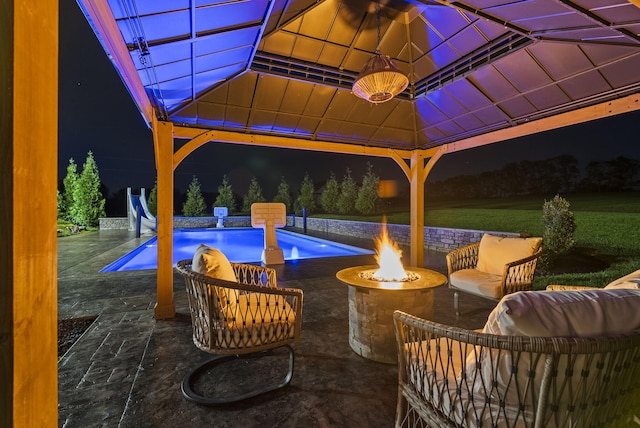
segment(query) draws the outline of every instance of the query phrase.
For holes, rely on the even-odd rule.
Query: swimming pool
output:
[[[173,250],[173,265],[184,259],[191,259],[198,245],[203,243],[221,250],[231,262],[260,262],[264,243],[264,233],[262,229],[244,228],[225,228],[223,229],[174,229]],[[279,247],[283,250],[285,261],[305,259],[368,254],[373,254],[373,251],[287,231],[280,229],[276,230]],[[154,237],[124,256],[105,267],[100,272],[153,269],[157,269],[157,237]]]

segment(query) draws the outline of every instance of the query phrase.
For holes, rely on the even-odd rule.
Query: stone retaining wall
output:
[[[529,234],[521,233],[497,232],[446,228],[424,227],[424,249],[447,252],[465,245],[479,241],[484,233],[490,233],[495,235],[511,237],[530,236]],[[318,218],[307,218],[307,229],[322,232],[367,239],[372,239],[380,234],[381,224],[377,223],[364,222]],[[174,217],[174,228],[215,228],[217,223],[217,217]],[[404,246],[410,246],[410,225],[388,224],[387,228],[390,238]],[[128,229],[128,218],[100,218],[100,230],[117,229]],[[251,227],[250,216],[231,216],[224,219],[224,227]],[[302,229],[304,226],[302,217],[287,216],[287,225]]]
[[[512,237],[529,236],[529,234],[504,232],[470,230],[446,228],[424,227],[424,249],[447,252],[465,245],[479,241],[484,233],[489,233],[500,236]],[[372,239],[380,234],[381,224],[377,223],[337,220],[318,218],[307,218],[307,229],[328,233],[332,233],[359,238]],[[410,225],[387,224],[387,229],[390,237],[401,245],[410,246]],[[295,217],[295,227],[304,228],[302,217]]]

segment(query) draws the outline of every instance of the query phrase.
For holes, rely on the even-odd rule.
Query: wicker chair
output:
[[[199,349],[217,356],[190,371],[182,380],[182,393],[188,399],[202,405],[215,405],[239,401],[281,388],[287,385],[292,378],[294,366],[294,355],[291,344],[299,341],[301,333],[303,296],[302,290],[277,287],[275,271],[270,268],[246,264],[232,263],[238,283],[209,277],[192,271],[192,260],[182,260],[175,267],[184,277],[186,285],[192,321],[194,343]],[[288,372],[280,383],[230,397],[206,397],[196,392],[193,388],[194,382],[201,373],[230,359],[241,358],[253,358],[278,347],[285,347],[288,351],[289,359]]]
[[[396,311],[394,315],[399,358],[399,387],[395,427],[512,427],[516,426],[539,427],[610,427],[633,426],[633,419],[640,414],[640,330],[609,337],[545,337],[503,336],[481,333],[436,323]]]
[[[454,250],[446,255],[449,283],[449,287],[454,289],[454,308],[457,317],[459,313],[459,291],[466,292],[498,302],[505,295],[519,291],[530,290],[532,286],[537,262],[542,253],[541,238],[502,238],[485,234],[480,242],[474,243]],[[483,256],[479,251],[487,240],[502,240],[509,245],[514,242],[517,246],[522,247],[521,243],[529,241],[531,248],[526,257],[517,256],[517,259],[504,259],[504,251],[501,257],[494,257],[490,254],[485,254],[484,258],[497,260],[492,264],[497,265],[488,271],[479,265]],[[518,250],[513,253],[518,254]]]

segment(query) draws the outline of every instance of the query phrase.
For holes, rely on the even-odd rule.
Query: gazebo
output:
[[[156,319],[172,317],[175,311],[172,292],[172,238],[173,172],[177,165],[202,144],[221,142],[393,158],[409,180],[411,197],[411,264],[418,265],[423,258],[424,181],[436,162],[445,154],[640,109],[640,8],[626,0],[468,0],[460,2],[413,0],[313,0],[187,1],[77,0],[153,135],[158,182],[158,259]],[[0,407],[0,425],[52,425],[56,419],[56,373],[54,351],[56,320],[56,257],[54,196],[57,185],[57,0],[18,2],[13,0],[1,16],[3,97],[2,152],[2,267],[12,279],[0,287],[0,342],[3,380]]]

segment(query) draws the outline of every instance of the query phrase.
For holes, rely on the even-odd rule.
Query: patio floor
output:
[[[59,427],[196,427],[200,426],[233,427],[393,427],[397,394],[397,366],[370,361],[354,353],[348,344],[348,316],[347,287],[335,279],[336,272],[346,267],[376,263],[371,255],[304,260],[279,266],[277,270],[278,281],[283,286],[302,289],[304,293],[303,330],[301,343],[295,347],[295,372],[290,385],[276,392],[233,405],[213,408],[201,407],[183,398],[179,384],[187,371],[210,356],[196,348],[191,339],[191,326],[183,280],[177,273],[173,279],[177,315],[174,319],[157,321],[153,317],[156,281],[156,270],[102,273],[98,270],[148,240],[149,236],[138,238],[129,231],[103,231],[58,239],[58,319],[97,316],[96,320],[59,361]],[[462,315],[458,320],[452,312],[453,293],[444,285],[434,290],[434,319],[439,322],[469,328],[481,328],[494,303],[483,299],[465,295],[460,298]],[[446,274],[445,253],[427,253],[424,266]],[[323,234],[322,237],[371,249],[372,242]],[[236,370],[246,377],[253,376],[239,365]]]

